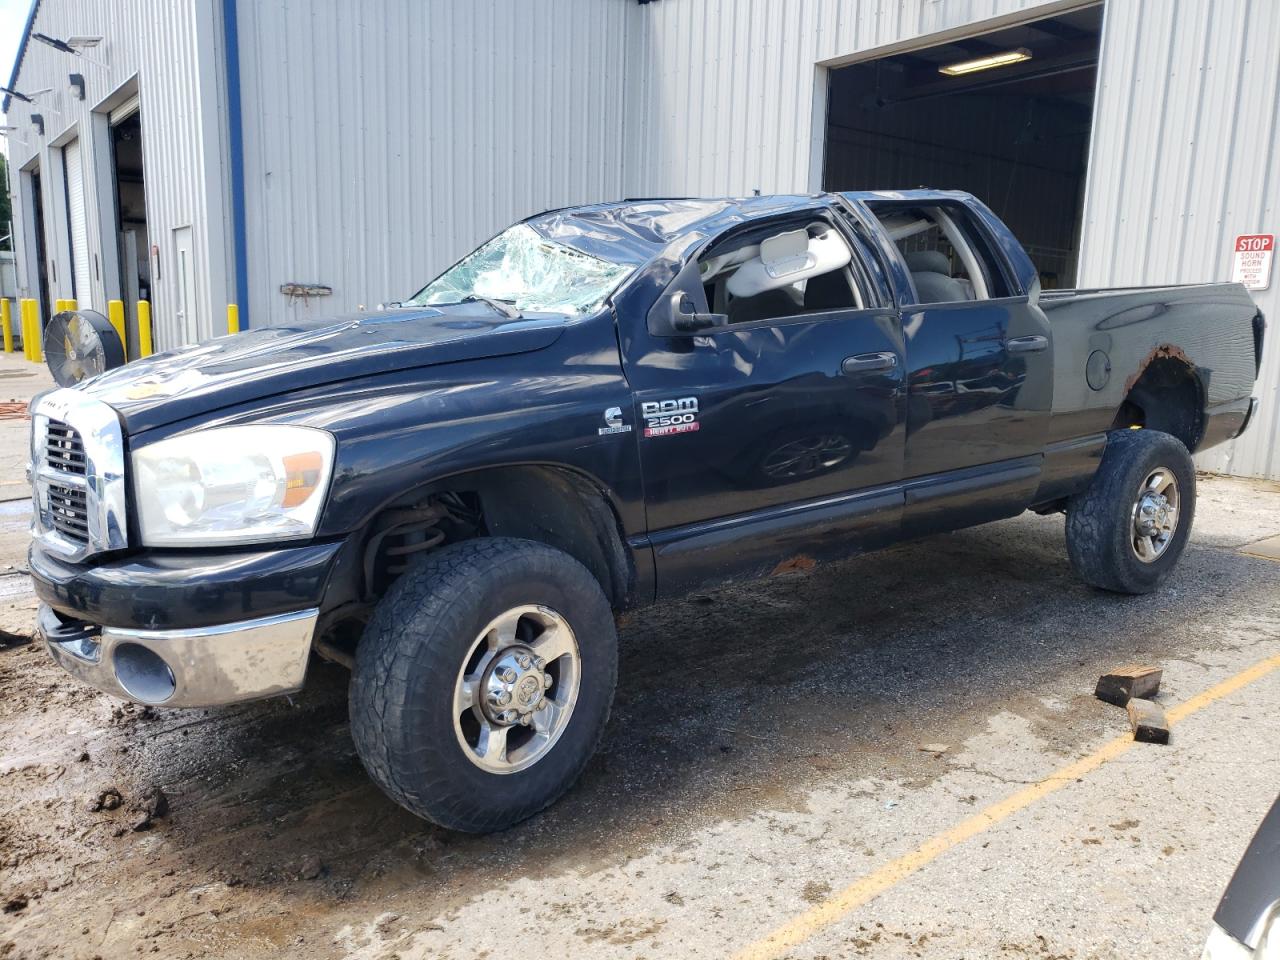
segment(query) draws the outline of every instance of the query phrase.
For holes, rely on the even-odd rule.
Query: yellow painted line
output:
[[[1238,552],[1245,555],[1264,559],[1274,562],[1280,562],[1280,536],[1274,536],[1269,538],[1254,542],[1238,548]]]
[[[1280,654],[1259,662],[1178,705],[1169,708],[1166,712],[1166,719],[1173,725],[1269,674],[1280,667]]]
[[[884,865],[846,887],[829,899],[799,915],[733,955],[733,960],[775,960],[788,950],[827,928],[926,866],[943,854],[1062,788],[1076,781],[1130,750],[1136,743],[1127,734],[1107,742],[1095,752],[1057,769],[1048,776],[990,805],[958,824],[930,838],[912,851]],[[1280,654],[1262,661],[1166,711],[1168,722],[1173,725],[1280,668]]]

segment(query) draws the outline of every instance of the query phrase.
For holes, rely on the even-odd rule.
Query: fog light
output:
[[[135,643],[122,643],[115,649],[113,659],[116,678],[120,685],[131,697],[148,704],[160,704],[170,698],[176,690],[176,683],[173,672],[160,656],[147,648]]]

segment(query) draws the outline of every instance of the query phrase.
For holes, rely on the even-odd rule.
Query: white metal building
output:
[[[511,221],[549,207],[628,196],[740,194],[925,185],[974,190],[1011,223],[1036,258],[1046,285],[1112,286],[1230,279],[1235,236],[1280,233],[1280,4],[1257,0],[375,0],[354,4],[330,0],[36,0],[14,71],[6,104],[22,295],[92,304],[150,293],[160,348],[224,332],[226,303],[239,304],[243,325],[271,324],[398,299]],[[1209,453],[1205,467],[1280,479],[1280,347],[1275,334],[1266,347],[1259,419],[1242,440]],[[1028,56],[1005,67],[949,77],[939,68],[1012,51]],[[1254,295],[1267,315],[1280,319],[1279,279]],[[58,49],[35,36],[101,38],[97,45]]]

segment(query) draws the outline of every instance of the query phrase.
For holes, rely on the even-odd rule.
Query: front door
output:
[[[857,261],[777,290],[734,298],[728,278],[752,261],[763,231],[755,226],[714,243],[682,277],[700,312],[723,311],[729,323],[692,336],[657,336],[644,327],[623,340],[626,371],[633,390],[651,544],[655,552],[659,594],[672,595],[736,577],[798,567],[890,539],[897,531],[904,438],[904,350],[897,312],[864,287]],[[765,228],[763,235],[823,229],[816,213],[798,221]]]

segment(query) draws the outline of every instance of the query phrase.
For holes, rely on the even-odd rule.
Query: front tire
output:
[[[395,801],[417,815],[455,831],[484,832],[504,829],[546,808],[576,781],[601,739],[611,706],[617,671],[616,631],[610,606],[595,578],[575,559],[542,543],[506,538],[483,538],[448,546],[424,559],[398,579],[376,609],[357,650],[349,696],[352,734],[358,753],[372,779]]]
[[[1085,582],[1100,589],[1127,594],[1151,593],[1167,578],[1184,551],[1194,519],[1195,499],[1195,473],[1190,453],[1178,439],[1163,432],[1145,429],[1115,431],[1109,435],[1102,461],[1088,489],[1068,503],[1066,528],[1068,553],[1073,570]]]

